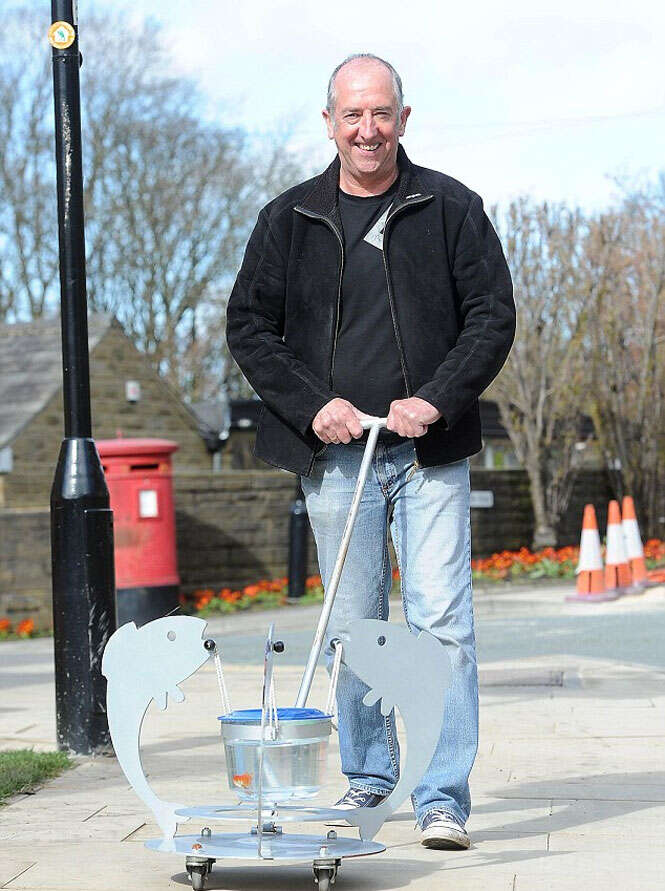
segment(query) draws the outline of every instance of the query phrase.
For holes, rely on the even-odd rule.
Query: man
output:
[[[354,618],[387,618],[391,573],[386,534],[390,527],[400,571],[404,610],[411,631],[429,631],[447,645],[453,667],[441,737],[430,767],[412,797],[424,845],[439,848],[468,848],[465,825],[470,809],[468,778],[477,750],[477,679],[471,598],[469,456],[481,449],[478,398],[504,364],[514,336],[514,309],[510,276],[500,245],[477,194],[446,175],[411,164],[400,144],[411,109],[403,104],[401,80],[389,62],[366,54],[347,58],[332,74],[323,117],[339,154],[325,172],[276,198],[261,211],[229,302],[227,335],[233,356],[264,403],[257,434],[256,454],[267,462],[300,474],[325,585],[330,578],[363,452],[361,420],[365,414],[387,417],[387,428],[377,445],[328,630],[329,640]],[[339,806],[376,806],[398,780],[399,754],[394,718],[361,703],[367,688],[343,668],[337,690],[342,768],[351,785]]]

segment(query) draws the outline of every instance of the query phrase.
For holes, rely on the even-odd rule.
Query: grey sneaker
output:
[[[468,849],[470,845],[470,839],[464,828],[446,811],[442,809],[434,809],[424,816],[421,826],[422,832],[421,844],[428,848],[452,850]]]
[[[346,810],[351,810],[362,807],[375,807],[383,801],[383,796],[364,790],[355,788],[349,788],[345,794],[334,805],[335,808]],[[324,825],[333,826],[340,826],[342,827],[350,825],[342,818],[328,822]]]

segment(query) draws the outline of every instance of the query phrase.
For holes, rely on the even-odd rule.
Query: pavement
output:
[[[480,676],[481,725],[479,754],[471,777],[473,808],[468,826],[473,847],[460,853],[423,849],[407,806],[378,833],[386,853],[343,862],[335,888],[339,891],[454,889],[517,891],[528,889],[662,889],[665,880],[665,586],[614,602],[595,604],[566,603],[570,586],[545,585],[507,589],[478,588],[474,597]],[[189,886],[182,856],[147,851],[142,842],[160,835],[151,815],[131,790],[113,757],[80,758],[76,767],[32,794],[18,796],[0,811],[0,889],[177,889]],[[160,713],[152,704],[143,726],[142,749],[144,766],[159,797],[191,804],[232,804],[216,720],[219,698],[213,666],[208,664],[182,685],[186,700]],[[318,614],[317,607],[295,607],[213,619],[208,629],[222,647],[228,688],[234,707],[254,706],[259,702],[263,636],[271,620],[288,647],[279,658],[276,682],[278,703],[292,703]],[[0,748],[55,748],[54,694],[51,639],[0,643]],[[216,865],[207,885],[210,889],[303,891],[314,888],[311,865],[230,861]],[[344,791],[337,741],[333,733],[325,788],[316,803],[327,805]],[[309,704],[324,705],[327,676],[318,670]],[[284,830],[317,834],[318,825],[285,824]],[[247,824],[227,824],[212,831],[244,831]],[[181,825],[180,833],[199,832],[199,822]],[[394,620],[399,620],[399,603],[393,604]],[[355,837],[355,829],[337,831]]]

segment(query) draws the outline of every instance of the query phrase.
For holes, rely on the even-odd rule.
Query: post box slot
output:
[[[130,471],[137,471],[158,470],[160,464],[156,463],[144,463],[142,464],[130,464]]]

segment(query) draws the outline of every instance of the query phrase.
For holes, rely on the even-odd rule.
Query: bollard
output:
[[[288,585],[288,600],[296,601],[304,595],[307,570],[308,526],[308,519],[305,502],[299,495],[290,507],[289,536]]]

